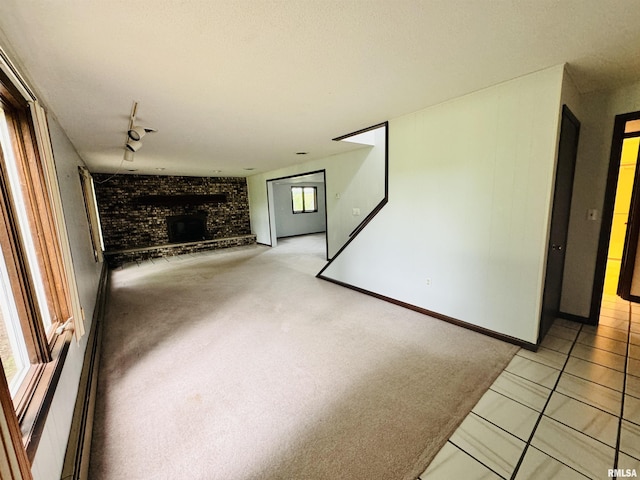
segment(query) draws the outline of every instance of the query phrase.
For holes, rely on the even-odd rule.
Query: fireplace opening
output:
[[[207,217],[207,213],[200,213],[196,214],[170,216],[167,218],[168,235],[170,243],[177,243],[197,241],[207,239],[206,223]]]

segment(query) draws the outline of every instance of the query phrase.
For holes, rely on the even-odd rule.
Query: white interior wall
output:
[[[281,183],[275,181],[274,190],[275,222],[278,237],[283,237],[299,235],[322,232],[326,230],[325,187],[324,183],[313,182],[297,183],[284,181]],[[292,210],[291,186],[307,186],[316,187],[317,195],[317,212],[312,212],[294,214]]]
[[[88,335],[91,328],[91,324],[102,265],[94,260],[83,196],[77,168],[84,164],[56,120],[50,115],[48,119],[58,178],[73,260],[75,274],[82,306],[86,315],[85,326],[87,333],[79,343],[72,341],[50,409],[39,446],[32,467],[32,472],[35,480],[48,480],[60,477],[73,414]]]
[[[504,83],[391,121],[389,125],[389,203],[329,266],[323,275],[342,282],[532,343],[537,339],[544,274],[559,121],[563,66],[558,66]]]
[[[349,240],[349,235],[357,226],[384,198],[385,141],[386,136],[384,128],[376,129],[376,145],[372,147],[365,147],[349,152],[307,162],[278,170],[251,176],[247,178],[252,233],[256,234],[258,243],[271,244],[266,180],[287,177],[322,170],[326,171],[325,182],[326,194],[328,255],[330,259]],[[353,215],[353,208],[360,208],[360,215]]]
[[[563,312],[585,317],[589,316],[595,273],[596,261],[606,186],[615,116],[621,114],[640,111],[640,82],[612,91],[594,93],[581,96],[581,130],[569,232],[561,308]],[[587,209],[598,209],[598,217],[596,221],[587,221],[586,216]]]

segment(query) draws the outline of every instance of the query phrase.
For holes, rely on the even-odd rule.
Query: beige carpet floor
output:
[[[415,480],[516,351],[517,347],[315,278],[324,263],[324,236],[316,235],[281,241],[276,248],[255,246],[161,260],[113,271],[105,323],[90,471],[90,479],[332,480]]]

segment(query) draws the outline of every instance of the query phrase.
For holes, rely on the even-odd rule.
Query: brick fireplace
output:
[[[111,265],[115,265],[155,257],[255,243],[255,237],[250,233],[249,212],[246,179],[241,177],[194,177],[172,176],[119,175],[94,174],[96,195],[105,245],[105,255]]]

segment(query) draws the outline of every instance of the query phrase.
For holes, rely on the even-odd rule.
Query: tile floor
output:
[[[521,349],[459,427],[418,480],[453,479],[609,479],[609,469],[633,469],[640,477],[640,305],[633,304],[630,322],[629,303],[615,297],[608,297],[603,300],[599,327],[589,326],[564,320],[556,320],[537,352]]]

